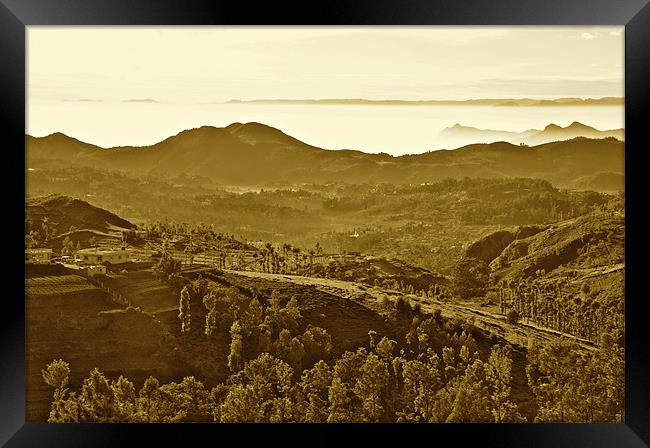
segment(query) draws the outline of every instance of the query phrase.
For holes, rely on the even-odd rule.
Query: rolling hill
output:
[[[422,154],[394,157],[387,154],[372,154],[351,150],[326,150],[304,143],[274,128],[258,123],[235,123],[223,128],[207,126],[183,131],[156,144],[144,147],[118,147],[104,149],[58,133],[43,137],[26,136],[27,161],[30,168],[46,166],[54,158],[71,165],[116,170],[137,174],[196,175],[229,185],[252,185],[261,186],[276,182],[345,182],[354,183],[367,182],[403,184],[428,182],[449,177],[455,178],[472,177],[533,177],[545,179],[559,186],[567,185],[575,179],[600,172],[623,173],[624,144],[618,140],[579,138],[524,147],[504,142],[468,145],[458,149],[432,151]]]
[[[136,227],[134,224],[106,210],[94,206],[84,201],[67,196],[54,194],[44,196],[28,198],[26,205],[26,218],[28,228],[40,228],[45,218],[49,221],[49,226],[53,227],[53,235],[59,235],[69,231],[71,226],[81,229],[102,232],[116,231],[123,229],[131,229]]]

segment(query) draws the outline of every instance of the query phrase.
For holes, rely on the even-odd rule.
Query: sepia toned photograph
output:
[[[25,376],[27,422],[404,423],[621,423],[625,421],[625,30],[624,26],[32,26],[26,28],[25,245]]]

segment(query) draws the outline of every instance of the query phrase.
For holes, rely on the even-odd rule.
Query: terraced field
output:
[[[84,277],[77,275],[60,275],[58,276],[46,276],[26,279],[26,295],[35,297],[44,296],[68,295],[73,294],[82,294],[97,291],[97,288]]]
[[[26,282],[26,353],[27,419],[31,421],[43,421],[47,419],[53,390],[42,380],[41,370],[54,359],[63,359],[71,364],[71,386],[78,387],[92,368],[98,367],[113,379],[123,373],[140,385],[148,375],[170,379],[171,365],[169,361],[171,348],[161,342],[166,338],[167,329],[150,316],[131,310],[127,310],[113,301],[109,293],[92,285],[89,281],[79,275],[61,275],[55,276],[28,278]]]
[[[134,307],[140,307],[143,311],[155,314],[178,309],[178,297],[171,288],[155,277],[149,269],[129,272],[124,274],[111,274],[104,277],[102,281],[104,286],[117,293],[127,298]]]

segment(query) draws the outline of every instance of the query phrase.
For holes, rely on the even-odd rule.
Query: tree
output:
[[[74,244],[71,239],[67,235],[62,242],[62,253],[67,255],[71,254],[74,250]]]
[[[264,421],[264,409],[260,405],[260,401],[252,387],[240,384],[235,384],[229,388],[228,393],[224,401],[220,406],[220,420],[222,423],[235,422],[260,422]]]
[[[48,422],[62,422],[69,421],[66,417],[66,402],[65,398],[67,391],[66,387],[69,381],[70,371],[69,364],[61,359],[52,361],[45,369],[41,371],[44,381],[50,386],[54,388],[54,393]]]
[[[360,369],[360,375],[353,388],[353,392],[362,401],[363,417],[365,421],[376,422],[380,419],[383,413],[382,398],[384,390],[388,383],[389,373],[386,363],[378,358],[374,353],[369,353]]]
[[[445,422],[488,422],[492,421],[492,416],[489,409],[489,399],[487,387],[485,385],[485,373],[483,363],[478,359],[467,367],[463,376],[458,376],[452,381],[450,390],[455,394],[452,410]]]
[[[289,358],[293,369],[295,373],[299,376],[302,371],[303,360],[305,355],[305,349],[303,343],[297,338],[295,337],[291,339],[289,350]]]
[[[202,382],[197,380],[194,376],[185,376],[178,386],[178,393],[183,399],[181,402],[185,421],[195,422],[205,420],[210,412],[209,393]]]
[[[133,383],[121,375],[117,380],[111,382],[111,386],[114,398],[114,414],[113,418],[117,421],[122,422],[126,422],[133,421],[135,417],[136,402],[135,389]]]
[[[48,364],[45,369],[41,371],[44,381],[56,390],[63,390],[68,383],[70,372],[69,364],[60,359],[59,360],[55,360]]]
[[[397,345],[397,341],[391,340],[384,336],[376,346],[375,351],[383,360],[387,362],[391,362],[393,358],[393,351]]]
[[[167,281],[171,276],[180,272],[181,268],[181,261],[175,259],[170,255],[166,252],[164,252],[158,262],[154,265],[153,270],[156,275],[162,280]]]
[[[241,323],[243,328],[243,332],[248,335],[259,333],[259,327],[262,323],[264,319],[264,311],[259,301],[255,296],[249,301],[247,309],[246,307],[241,318]]]
[[[406,421],[418,421],[430,422],[435,421],[434,416],[434,405],[436,401],[436,395],[442,384],[439,371],[439,363],[437,357],[431,359],[430,363],[425,363],[418,360],[405,361],[402,366],[403,388],[403,401],[406,407],[401,413]]]
[[[208,399],[209,395],[202,384],[193,377],[185,377],[181,383],[174,382],[162,385],[157,392],[156,410],[157,414],[157,421],[165,422],[198,421],[205,421],[209,420],[210,410],[208,404]]]
[[[233,383],[224,401],[220,406],[221,422],[254,422],[287,421],[291,419],[292,414],[291,403],[288,399],[291,388],[291,382],[293,374],[291,367],[284,362],[268,354],[264,353],[255,359],[247,362],[242,370],[235,375],[231,376],[230,381]]]
[[[239,321],[234,321],[230,329],[231,338],[230,353],[228,356],[228,366],[232,373],[239,370],[242,363],[243,357],[243,343],[241,331],[241,326]]]
[[[191,324],[190,295],[187,287],[184,287],[181,291],[180,295],[179,308],[179,318],[181,322],[181,333],[189,333]]]
[[[467,299],[484,295],[487,288],[489,277],[489,269],[486,263],[482,260],[470,257],[462,257],[455,266],[453,284],[454,291],[460,298]]]
[[[149,422],[158,420],[158,416],[156,408],[156,403],[158,400],[160,384],[156,378],[149,376],[145,381],[138,395],[137,404],[137,410],[138,420]]]
[[[492,347],[490,356],[485,366],[486,381],[490,392],[491,411],[496,423],[509,422],[520,422],[524,420],[518,412],[515,404],[510,399],[512,377],[511,373],[512,367],[512,352],[509,345],[504,346],[496,345]]]
[[[588,352],[581,351],[571,342],[561,339],[540,347],[534,344],[528,349],[528,364],[526,370],[529,384],[539,407],[535,421],[546,422],[621,422],[624,418],[624,353],[623,347],[610,342],[597,350]]]
[[[283,360],[288,361],[290,360],[291,344],[292,337],[291,336],[291,332],[287,329],[282,329],[279,334],[278,338],[273,344],[273,349],[274,355]]]
[[[307,328],[299,338],[305,349],[305,363],[309,365],[313,364],[320,360],[330,361],[333,348],[332,338],[325,329],[309,324]]]
[[[520,319],[519,313],[515,310],[513,309],[508,312],[506,316],[507,322],[511,324],[515,324],[519,322],[519,317]]]
[[[116,401],[113,388],[105,377],[96,367],[90,373],[89,377],[84,380],[79,397],[81,421],[89,422],[110,422],[116,420]]]
[[[411,312],[411,307],[410,307],[408,299],[402,296],[399,296],[395,302],[395,310],[397,314],[398,315],[402,315],[407,314]]]
[[[328,418],[328,402],[329,388],[332,382],[332,373],[331,369],[326,363],[321,360],[316,363],[312,369],[303,371],[300,384],[302,390],[306,397],[308,403],[305,410],[304,421],[312,423],[317,423],[326,422]]]
[[[339,376],[335,375],[328,390],[328,400],[330,404],[329,409],[329,414],[327,418],[327,423],[348,422],[352,421],[352,416],[350,410],[350,399],[348,395],[348,387],[343,382]]]
[[[575,388],[576,380],[583,381],[575,376],[579,366],[579,356],[573,345],[566,340],[560,339],[540,347],[534,344],[529,347],[528,354],[528,363],[526,369],[529,385],[535,396],[539,409],[534,421],[549,422],[573,422],[578,421],[573,409],[576,398]]]
[[[212,291],[204,296],[203,301],[204,305],[208,311],[206,315],[205,322],[205,328],[204,332],[206,336],[210,337],[217,329],[218,324],[217,315],[217,300],[214,292]]]

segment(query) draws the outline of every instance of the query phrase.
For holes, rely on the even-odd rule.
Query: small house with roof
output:
[[[131,253],[123,247],[121,249],[91,248],[78,250],[76,254],[76,260],[78,263],[92,265],[97,265],[105,263],[118,264],[126,263],[131,261]]]

